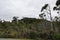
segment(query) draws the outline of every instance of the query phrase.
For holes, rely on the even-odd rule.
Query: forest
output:
[[[5,21],[5,20],[4,21],[0,20],[0,38],[19,38],[19,39],[35,39],[38,40],[38,39],[41,39],[41,40],[60,40],[60,12],[59,11],[60,11],[60,6],[59,5],[60,5],[60,0],[57,0],[57,2],[56,2],[56,6],[53,7],[53,11],[57,11],[58,16],[56,16],[53,18],[52,13],[51,13],[50,5],[49,4],[46,4],[42,7],[42,9],[41,9],[41,13],[39,14],[40,19],[37,19],[37,18],[29,18],[29,17],[25,17],[21,19],[18,19],[19,17],[14,16],[10,23],[10,21]],[[47,19],[47,16],[49,16],[49,18]],[[47,14],[49,14],[47,15]],[[49,20],[48,20],[49,19]]]

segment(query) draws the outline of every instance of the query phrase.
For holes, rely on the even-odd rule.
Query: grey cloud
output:
[[[0,18],[3,19],[8,20],[12,19],[13,16],[19,16],[20,18],[25,17],[33,17],[38,18],[39,16],[41,7],[46,3],[48,3],[53,4],[51,2],[53,1],[51,0],[0,0]],[[55,3],[55,2],[54,1],[54,3]]]

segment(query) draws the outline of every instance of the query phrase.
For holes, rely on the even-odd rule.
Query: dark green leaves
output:
[[[53,10],[56,10],[57,7],[54,7]]]
[[[41,12],[45,9],[47,8],[48,4],[46,4],[42,7]]]
[[[60,0],[57,0],[56,5],[57,6],[52,9],[55,10],[60,10],[60,5],[59,7],[60,3]]]
[[[60,0],[57,0],[56,5],[57,6],[59,6],[60,4]]]

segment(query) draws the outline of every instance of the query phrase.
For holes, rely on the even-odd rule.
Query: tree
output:
[[[13,22],[17,24],[18,24],[18,17],[14,16],[12,22]]]
[[[46,14],[49,14],[49,20],[50,18],[51,24],[51,31],[55,30],[53,28],[52,19],[51,10],[49,4],[46,4],[42,7],[41,12],[44,12],[38,16],[41,16],[39,17],[45,18],[46,21],[48,19],[46,18],[48,15]],[[44,14],[43,15],[43,13],[44,13]]]

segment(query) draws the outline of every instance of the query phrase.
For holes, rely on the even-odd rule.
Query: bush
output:
[[[60,40],[60,34],[54,34],[54,40]]]
[[[36,39],[37,37],[37,33],[35,32],[30,32],[30,38],[32,39]]]

